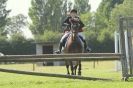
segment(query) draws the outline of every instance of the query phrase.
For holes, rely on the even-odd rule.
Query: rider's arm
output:
[[[69,26],[70,28],[70,17],[68,17],[63,21],[62,26],[64,32],[69,31],[70,30]]]
[[[79,19],[80,27],[81,28],[83,28],[85,26],[84,23],[80,20]]]
[[[79,17],[75,17],[75,21],[78,21],[80,25],[80,29],[82,29],[84,26],[83,22],[81,21]]]
[[[68,17],[63,21],[62,26],[65,26],[70,25],[70,20],[69,22],[70,17]]]

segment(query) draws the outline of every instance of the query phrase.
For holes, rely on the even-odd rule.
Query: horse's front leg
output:
[[[67,73],[67,75],[70,75],[69,69],[69,65],[67,61],[66,63]]]
[[[77,66],[79,65],[75,65],[74,70],[75,73],[73,74],[76,75]]]
[[[70,61],[71,71],[71,75],[74,75],[74,70],[72,61]]]
[[[81,61],[79,61],[79,64],[78,75],[81,75]]]

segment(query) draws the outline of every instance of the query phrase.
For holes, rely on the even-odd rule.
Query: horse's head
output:
[[[76,23],[71,23],[71,27],[72,39],[75,39],[78,33],[78,32],[80,25],[78,22],[74,22]]]

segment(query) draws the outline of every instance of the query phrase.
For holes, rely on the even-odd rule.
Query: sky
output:
[[[11,9],[12,11],[11,10],[10,16],[13,16],[21,13],[27,16],[28,16],[28,9],[31,5],[30,6],[31,0],[8,0],[7,3],[7,9]]]
[[[23,14],[28,17],[28,12],[29,8],[31,5],[31,0],[8,0],[7,3],[7,9],[10,9],[11,11],[10,15],[8,16],[14,16],[18,14]],[[91,4],[91,12],[95,12],[99,5],[99,3],[103,0],[89,0],[89,4]],[[24,34],[27,35],[27,32],[29,36],[33,35],[30,33],[30,30],[29,32],[27,28],[25,32],[24,30]]]
[[[7,5],[7,9],[11,9],[12,10],[10,14],[10,16],[13,16],[21,13],[27,16],[28,16],[28,9],[31,5],[30,6],[31,0],[8,0]],[[102,0],[89,0],[89,4],[91,4],[91,12],[93,11],[97,11],[96,10],[98,6],[101,1]]]
[[[95,11],[93,12],[95,12],[99,5],[102,0],[89,0],[89,4],[91,4],[91,12]]]
[[[30,6],[31,0],[8,0],[7,3],[7,9],[10,9],[11,11],[9,15],[10,16],[16,16],[18,14],[23,14],[28,17],[28,10],[30,9],[28,9],[31,5]],[[26,38],[33,38],[33,36],[31,32],[28,28],[25,27],[23,31],[22,29],[24,36],[26,36]]]

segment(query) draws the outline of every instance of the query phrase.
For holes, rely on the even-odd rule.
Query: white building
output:
[[[56,49],[55,44],[54,42],[37,42],[36,45],[36,53],[37,55],[44,54],[53,54],[54,52],[55,47]],[[40,66],[57,66],[64,65],[64,62],[60,61],[53,62],[49,61],[50,62],[38,62],[37,65]]]

